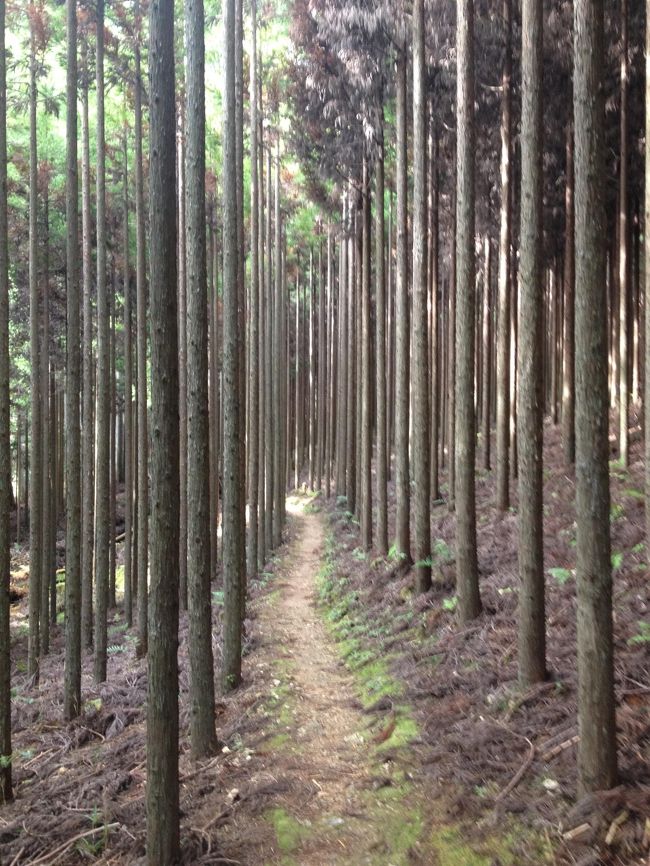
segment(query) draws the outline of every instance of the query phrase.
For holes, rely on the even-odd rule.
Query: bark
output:
[[[224,7],[226,37],[223,148],[224,171],[223,175],[224,219],[224,275],[223,298],[224,319],[223,356],[224,441],[223,502],[223,549],[224,605],[222,685],[225,691],[238,687],[241,677],[242,589],[244,585],[245,553],[243,477],[241,472],[242,402],[240,359],[241,328],[239,304],[239,270],[238,257],[243,254],[238,243],[237,184],[236,75],[235,71],[237,48],[235,34],[235,0],[227,0]]]
[[[124,480],[125,493],[124,506],[125,533],[124,548],[124,607],[125,619],[128,627],[132,626],[133,594],[132,588],[133,574],[133,505],[134,501],[133,490],[133,363],[132,340],[132,295],[129,262],[129,210],[128,187],[128,157],[127,136],[125,131],[123,143],[123,161],[124,165],[123,184],[123,284],[124,299],[123,318],[124,342],[124,388],[125,392],[124,409],[124,429],[125,451]]]
[[[646,539],[650,539],[650,267],[646,264],[644,276],[645,301],[645,376],[643,405],[644,409],[645,447],[645,507]],[[645,121],[646,142],[650,142],[650,0],[646,0],[646,20],[645,45],[646,68],[645,91],[646,98]],[[644,244],[645,262],[650,264],[650,151],[646,151],[645,170],[644,231]]]
[[[576,0],[574,7],[574,110],[575,146],[576,292],[576,457],[577,587],[578,715],[580,740],[578,749],[579,789],[584,792],[609,788],[615,784],[617,773],[613,671],[612,594],[609,515],[608,415],[604,237],[606,230],[604,203],[604,104],[602,78],[604,68],[603,0]]]
[[[388,466],[387,429],[386,346],[386,290],[384,261],[385,251],[384,200],[384,163],[383,126],[379,133],[380,137],[375,172],[375,291],[376,395],[376,433],[377,437],[376,460],[377,543],[377,547],[379,555],[386,555],[388,551],[387,470]]]
[[[178,559],[179,555],[179,432],[176,223],[174,9],[172,0],[158,0],[150,9],[149,65],[150,75],[150,145],[149,202],[151,283],[151,364],[156,373],[151,382],[152,411],[151,490],[152,509],[148,665],[147,749],[147,861],[150,866],[171,866],[179,860],[178,701],[178,664],[177,660],[179,597]]]
[[[272,521],[272,547],[277,548],[281,542],[282,530],[282,508],[281,501],[284,497],[284,489],[285,477],[282,471],[282,446],[283,404],[282,391],[285,385],[282,379],[282,357],[283,351],[282,330],[283,315],[282,294],[282,273],[281,240],[282,228],[280,202],[280,144],[278,139],[277,148],[275,182],[275,239],[275,280],[273,306],[274,315],[272,344],[273,348],[273,404],[276,408],[273,430],[273,498]]]
[[[178,127],[177,131],[178,239],[178,342],[179,354],[178,361],[179,383],[179,439],[180,495],[179,511],[180,527],[179,558],[179,602],[182,610],[187,610],[188,596],[188,422],[187,391],[188,387],[187,358],[187,319],[186,230],[185,153],[185,116],[182,105],[178,107],[177,118]]]
[[[546,678],[544,565],[543,554],[543,478],[542,473],[543,421],[542,362],[543,352],[542,313],[544,297],[542,254],[543,175],[542,87],[543,11],[542,0],[524,0],[522,11],[522,123],[521,146],[522,177],[521,184],[520,291],[519,313],[521,326],[518,359],[518,459],[519,523],[519,680],[524,687]]]
[[[36,125],[37,97],[35,42],[34,22],[31,22],[30,47],[29,125],[30,133],[29,186],[29,267],[30,355],[31,384],[30,397],[32,457],[29,484],[29,516],[30,538],[28,668],[28,675],[38,682],[38,670],[40,650],[40,586],[43,554],[42,543],[42,481],[43,473],[41,439],[41,414],[42,406],[41,393],[40,324],[41,316],[38,277],[38,248],[37,129]]]
[[[12,752],[11,729],[11,645],[10,622],[10,517],[12,492],[11,473],[9,322],[8,218],[7,203],[7,131],[6,126],[7,104],[5,40],[5,0],[0,0],[0,760],[0,779],[0,805],[13,799],[11,756]],[[20,496],[17,497],[17,514],[20,508]],[[20,451],[20,435],[17,446]],[[20,479],[20,469],[16,476]]]
[[[492,294],[491,290],[492,280],[492,264],[490,239],[487,234],[484,240],[484,257],[482,331],[482,406],[481,411],[483,450],[483,466],[486,471],[491,470],[491,442],[490,438],[491,426],[492,358]]]
[[[42,520],[41,524],[42,538],[42,552],[40,586],[40,648],[42,656],[49,653],[50,629],[49,605],[51,568],[50,543],[51,530],[50,471],[51,467],[50,454],[50,421],[49,402],[50,330],[49,271],[49,191],[46,177],[43,195],[44,236],[42,241],[43,253],[42,296],[42,332],[41,355],[41,435],[42,489]]]
[[[81,510],[80,415],[79,398],[81,379],[80,327],[78,269],[78,212],[77,136],[77,0],[66,0],[67,51],[66,64],[66,95],[68,107],[66,117],[66,292],[67,314],[66,341],[65,434],[66,519],[66,553],[65,610],[66,616],[64,686],[64,715],[67,720],[77,717],[81,709]]]
[[[438,151],[433,119],[433,106],[431,103],[429,123],[429,187],[430,191],[429,214],[429,281],[430,303],[430,416],[431,420],[430,473],[430,494],[432,502],[440,500],[439,477],[439,421],[440,405],[439,320],[439,198]]]
[[[186,87],[186,116],[193,121],[187,125],[186,150],[187,309],[187,492],[189,533],[187,538],[190,680],[190,730],[192,754],[201,756],[211,753],[216,745],[215,728],[210,576],[210,501],[209,478],[205,471],[205,456],[209,451],[208,384],[208,328],[205,190],[205,84],[204,11],[203,0],[187,0],[185,7]]]
[[[396,521],[396,551],[406,565],[411,562],[410,538],[409,414],[409,386],[410,332],[408,286],[407,187],[407,62],[405,45],[398,48],[397,61],[397,120],[397,162],[396,173],[397,195],[397,262],[395,311],[396,329],[395,417]]]
[[[463,314],[456,317],[457,390],[455,411],[456,423],[456,486],[455,495],[457,518],[457,586],[459,617],[463,623],[477,617],[481,611],[478,578],[476,535],[474,373],[475,268],[474,236],[475,206],[474,164],[475,152],[474,109],[474,13],[472,0],[461,0],[458,4],[457,31],[458,61],[457,98],[457,304]]]
[[[274,359],[274,315],[272,269],[273,264],[272,245],[272,162],[270,143],[267,150],[266,193],[266,216],[265,241],[267,253],[266,260],[265,287],[266,310],[265,323],[265,366],[268,374],[265,381],[266,424],[265,437],[265,475],[266,479],[265,500],[265,548],[270,551],[273,546],[273,523],[275,482],[274,477],[274,468],[275,428],[276,414],[274,410],[274,377],[272,367]]]
[[[348,247],[347,234],[349,229],[348,224],[348,204],[347,195],[343,196],[343,204],[342,227],[340,245],[339,278],[339,329],[337,351],[339,361],[338,365],[338,390],[337,409],[338,415],[336,449],[336,488],[337,496],[346,496],[347,490],[347,474],[346,470],[347,450],[347,366],[348,362],[347,353],[347,259]]]
[[[500,170],[501,192],[499,253],[497,322],[497,402],[496,435],[497,488],[496,499],[497,510],[502,513],[508,509],[510,501],[509,485],[510,461],[509,448],[510,426],[510,268],[511,226],[511,124],[512,28],[512,0],[503,0],[503,13],[505,33],[505,52],[502,79],[500,132],[501,136],[501,155]]]
[[[427,592],[431,586],[430,471],[428,305],[427,262],[427,145],[426,122],[427,113],[424,0],[415,0],[413,10],[413,163],[414,185],[413,222],[413,344],[412,350],[413,438],[413,473],[416,481],[414,496],[414,541],[415,577],[417,592]]]
[[[95,557],[95,619],[94,676],[95,682],[102,682],[106,679],[107,657],[107,614],[109,597],[110,489],[110,319],[106,267],[106,244],[104,106],[104,0],[97,0],[96,14],[97,30],[96,40],[97,140],[96,190],[97,280],[97,435],[96,458],[96,534]]]

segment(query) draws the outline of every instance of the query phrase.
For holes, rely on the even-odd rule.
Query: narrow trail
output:
[[[369,717],[361,709],[352,676],[347,674],[317,609],[317,576],[323,562],[325,534],[321,515],[305,509],[305,500],[293,500],[291,527],[292,540],[282,556],[273,591],[260,608],[257,623],[260,645],[250,657],[256,680],[264,680],[269,691],[267,707],[269,730],[255,753],[268,756],[263,770],[250,780],[255,786],[267,783],[270,794],[263,810],[254,815],[244,808],[235,815],[225,834],[248,839],[242,862],[286,866],[326,866],[403,863],[402,859],[390,858],[393,829],[405,804],[382,802],[379,809],[373,793],[382,769],[368,740]],[[408,863],[420,862],[417,856]]]

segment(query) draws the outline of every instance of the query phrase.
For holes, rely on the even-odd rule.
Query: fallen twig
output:
[[[525,759],[522,765],[503,790],[499,793],[495,799],[495,804],[499,804],[520,782],[530,767],[535,756],[535,748],[533,744],[528,738],[524,737],[529,746],[529,750]]]
[[[576,734],[543,753],[541,756],[542,761],[547,762],[569,748],[577,744],[581,738]]]
[[[61,857],[65,853],[78,841],[101,832],[107,832],[120,826],[116,821],[115,823],[99,826],[78,834],[73,837],[61,845],[53,851],[45,854],[35,860],[31,860],[31,866],[53,866]]]

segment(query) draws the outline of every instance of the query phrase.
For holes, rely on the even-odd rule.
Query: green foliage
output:
[[[614,571],[619,570],[622,566],[624,557],[622,552],[614,552],[611,556],[611,566]]]
[[[548,574],[552,577],[562,586],[566,584],[573,576],[573,571],[566,568],[560,567],[554,567],[548,569]]]
[[[623,517],[624,513],[624,507],[620,504],[616,503],[611,505],[610,512],[610,521],[613,522],[618,520]]]
[[[642,620],[643,621],[638,621],[638,632],[628,640],[628,645],[638,645],[650,643],[650,623]]]
[[[450,612],[454,612],[456,609],[458,601],[457,596],[453,596],[443,599],[442,603],[443,609]]]

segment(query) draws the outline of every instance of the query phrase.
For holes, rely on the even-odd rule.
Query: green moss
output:
[[[266,748],[273,751],[278,751],[285,750],[289,744],[291,739],[288,733],[279,733],[267,740]]]
[[[410,716],[408,707],[399,708],[404,712],[397,715],[395,727],[390,736],[382,743],[377,746],[377,751],[379,752],[407,746],[415,739],[419,736],[419,729],[414,719]]]
[[[282,808],[274,808],[265,813],[265,819],[270,823],[274,830],[278,847],[283,854],[289,854],[296,850],[299,846],[309,834],[309,829],[294,818]]]
[[[450,826],[435,829],[431,835],[431,843],[440,863],[446,866],[490,866],[494,861],[493,857],[480,854],[466,843],[463,839],[459,828]]]

